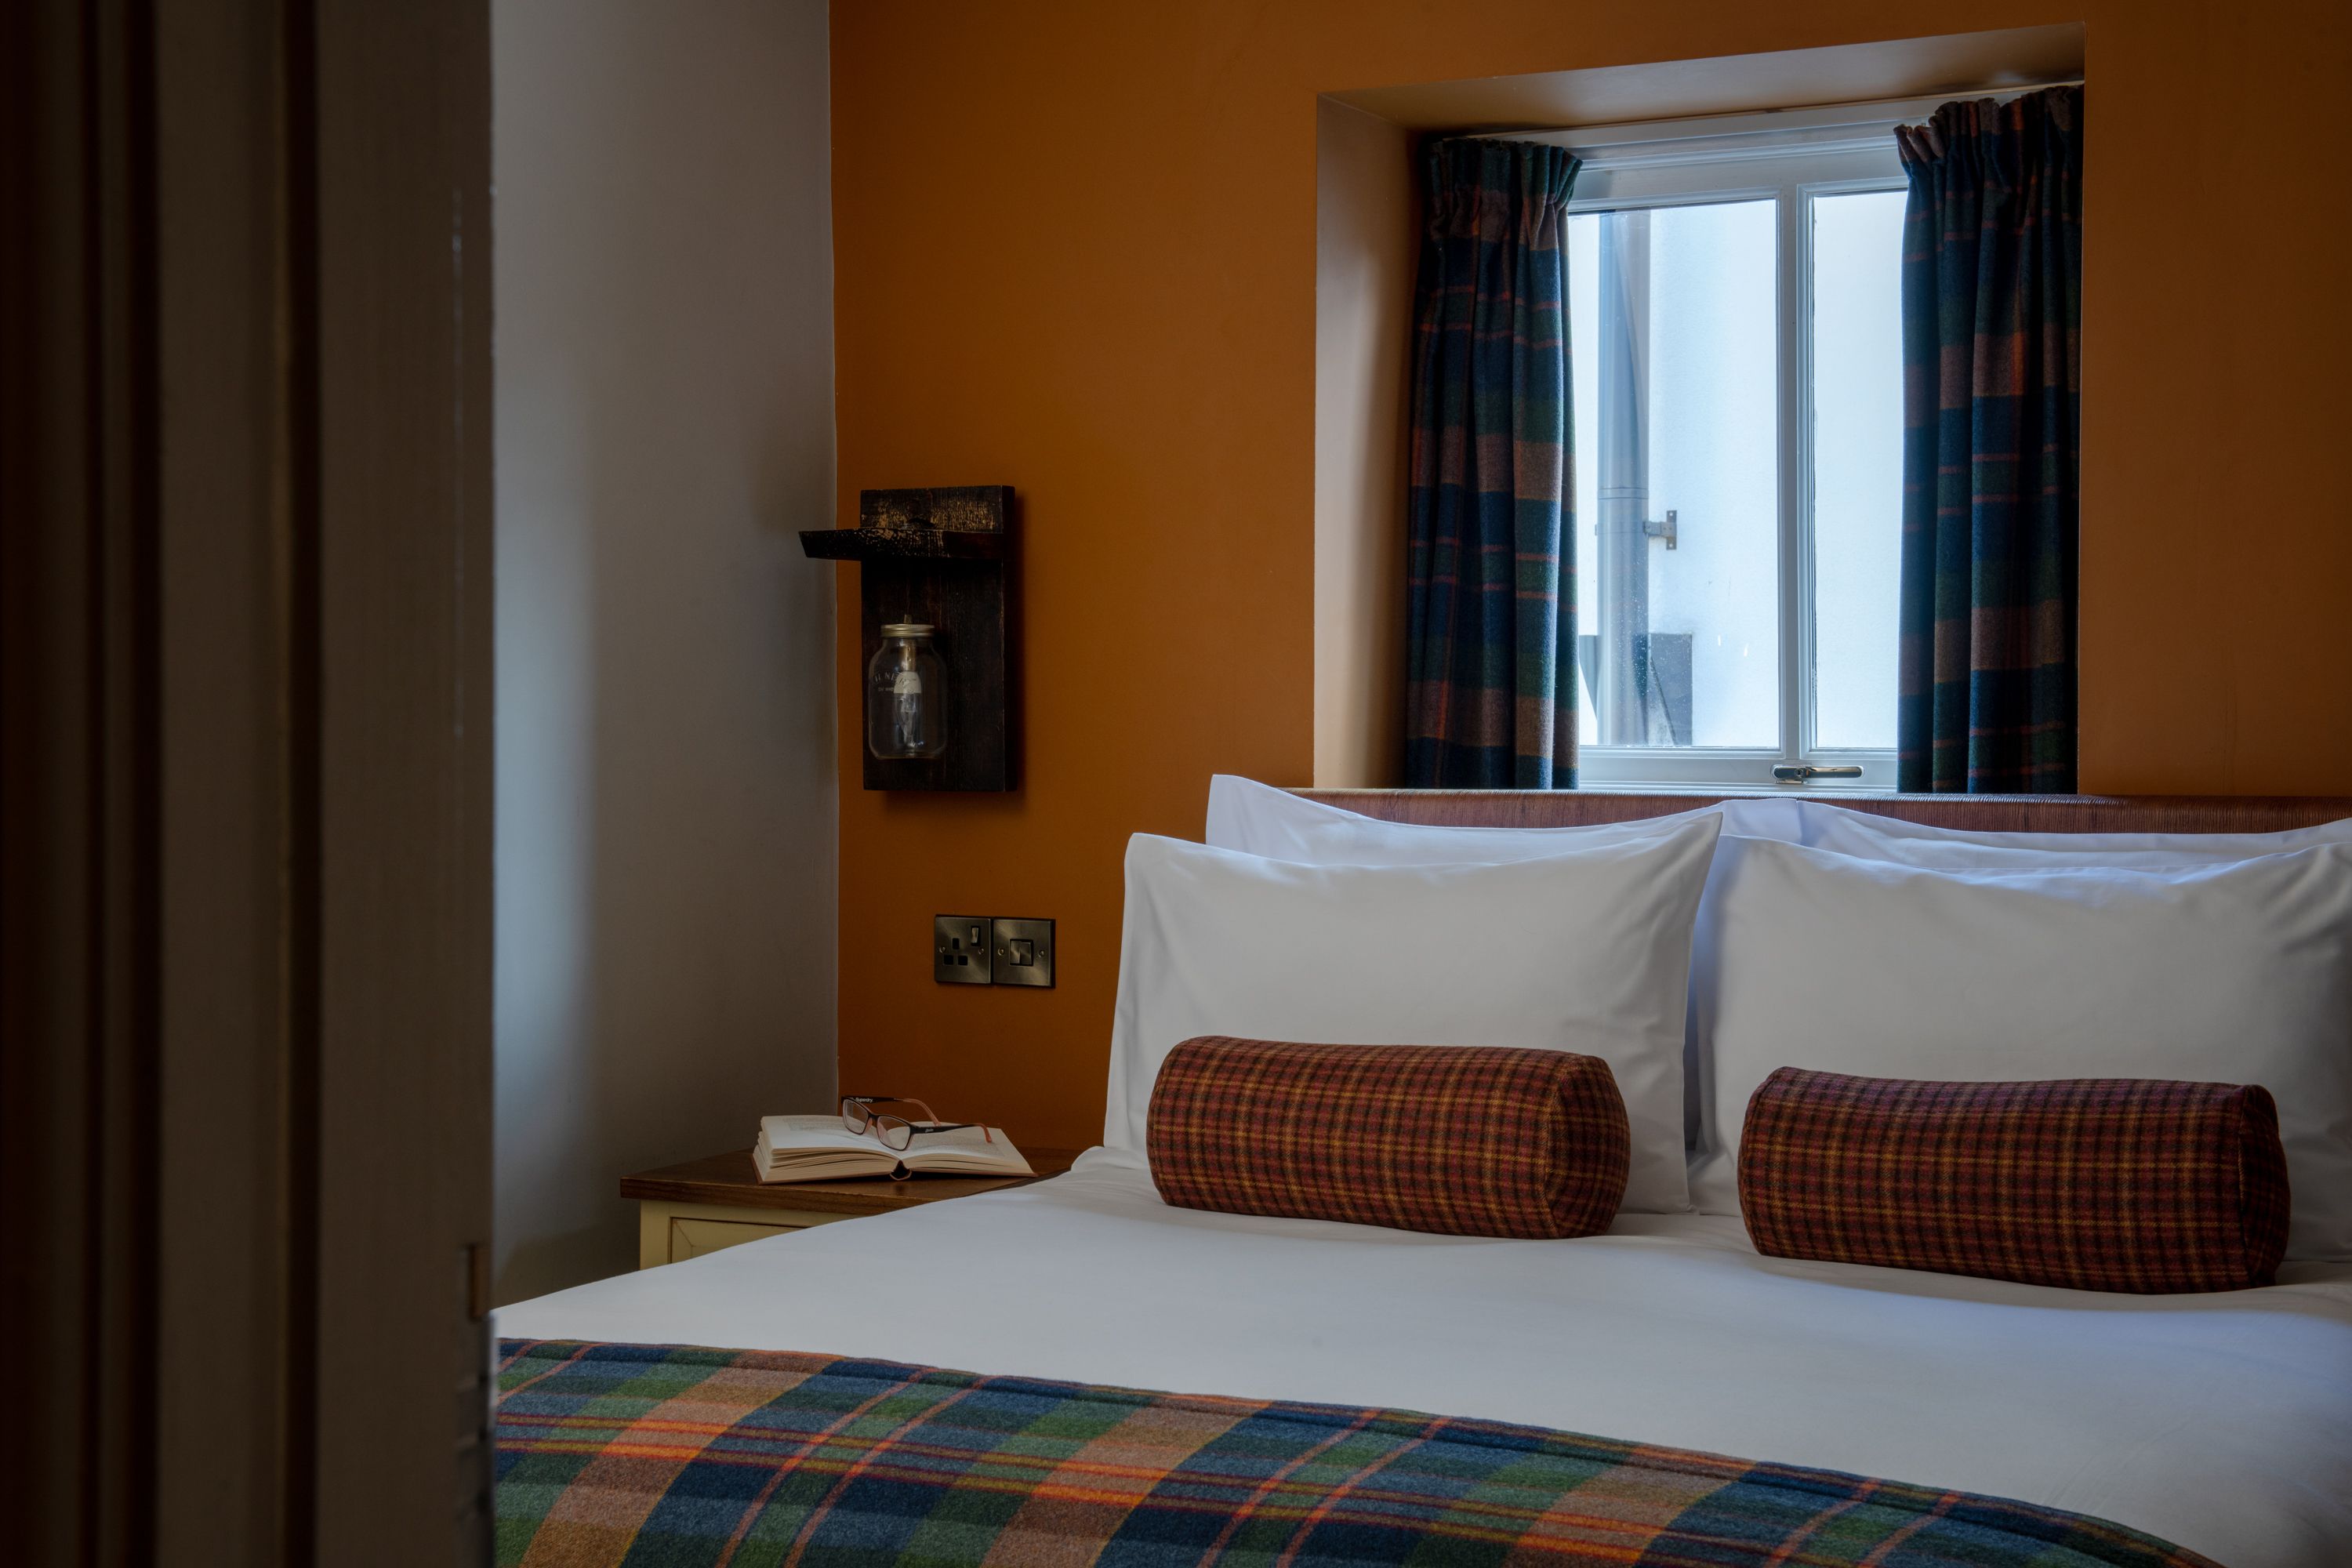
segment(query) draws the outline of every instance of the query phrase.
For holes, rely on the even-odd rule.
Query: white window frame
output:
[[[1803,787],[1812,792],[1895,789],[1895,752],[1891,748],[1826,748],[1816,744],[1811,353],[1812,197],[1906,188],[1894,133],[1897,125],[1924,122],[1940,105],[1961,96],[1514,135],[1566,147],[1581,162],[1570,214],[1772,199],[1778,203],[1778,589],[1780,612],[1778,745],[1771,748],[1605,746],[1590,743],[1580,748],[1580,785],[1586,788],[1645,790]],[[1860,767],[1859,777],[1780,779],[1775,767]]]

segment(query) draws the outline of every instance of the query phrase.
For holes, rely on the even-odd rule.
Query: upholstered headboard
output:
[[[2108,833],[2153,832],[2213,833],[2277,831],[2352,817],[2352,797],[2009,795],[1937,795],[1849,793],[1798,787],[1783,792],[1740,792],[1743,798],[1784,794],[1937,826],[1992,831]],[[1568,826],[1640,818],[1685,811],[1727,797],[1724,795],[1566,791],[1385,790],[1299,789],[1295,794],[1377,818],[1425,825],[1536,827]]]

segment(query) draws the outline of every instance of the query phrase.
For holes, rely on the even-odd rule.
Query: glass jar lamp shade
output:
[[[882,643],[866,671],[866,731],[869,749],[877,758],[887,760],[934,758],[941,754],[947,745],[945,668],[932,643],[933,626],[919,623],[892,623],[881,627]]]

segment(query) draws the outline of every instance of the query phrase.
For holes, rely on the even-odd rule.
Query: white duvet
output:
[[[1625,1215],[1607,1237],[1560,1242],[1494,1241],[1179,1210],[1161,1205],[1144,1173],[1096,1151],[1071,1174],[1029,1187],[809,1230],[519,1303],[497,1314],[500,1335],[806,1351],[1151,1389],[1383,1406],[1491,1418],[2015,1498],[2111,1519],[2202,1552],[2230,1568],[2344,1568],[2352,1563],[2352,1265],[2290,1265],[2269,1289],[2200,1296],[2128,1297],[1758,1257],[1735,1217]]]

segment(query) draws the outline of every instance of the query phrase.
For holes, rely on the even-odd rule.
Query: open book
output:
[[[966,1128],[934,1133],[919,1133],[906,1151],[891,1151],[872,1136],[848,1131],[838,1116],[777,1116],[763,1118],[752,1154],[761,1180],[769,1184],[929,1173],[981,1176],[1029,1176],[1035,1173],[1001,1129]]]

